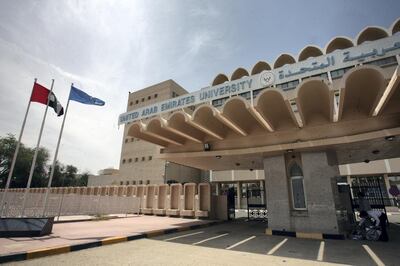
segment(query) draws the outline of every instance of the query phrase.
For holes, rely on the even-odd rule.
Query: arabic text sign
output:
[[[264,71],[258,74],[242,78],[237,80],[214,86],[207,87],[195,92],[130,111],[120,115],[118,123],[123,124],[136,121],[156,115],[176,110],[230,96],[244,93],[274,85],[283,83],[336,70],[353,66],[360,63],[364,63],[400,54],[400,35],[396,35],[370,42],[354,47],[342,50],[337,50],[329,54],[307,59],[307,60],[278,68],[270,71]]]

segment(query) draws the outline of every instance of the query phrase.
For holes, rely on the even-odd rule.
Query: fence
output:
[[[34,189],[27,192],[27,198],[25,207],[24,216],[29,217],[48,217],[62,215],[60,216],[71,215],[94,215],[117,214],[140,213],[140,198],[130,196],[118,195],[84,195],[73,193],[57,193],[54,191],[49,192],[46,209],[43,216],[45,197],[46,193],[37,193]],[[8,191],[4,203],[2,217],[17,217],[21,215],[24,195],[24,191]],[[3,190],[0,194],[0,199],[4,192]]]

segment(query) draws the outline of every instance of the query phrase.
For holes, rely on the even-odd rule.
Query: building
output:
[[[262,196],[267,205],[269,230],[311,232],[334,234],[342,232],[346,221],[342,214],[350,211],[344,203],[349,194],[338,188],[337,183],[366,175],[382,175],[384,184],[398,184],[400,148],[400,19],[388,29],[377,27],[366,27],[355,38],[335,37],[322,48],[312,45],[304,47],[297,56],[284,53],[279,55],[272,65],[264,61],[257,62],[249,71],[239,66],[230,76],[218,74],[207,88],[155,104],[148,104],[120,115],[119,124],[127,124],[127,136],[139,139],[162,146],[158,158],[183,165],[211,171],[210,180],[218,183],[217,194],[221,189],[221,183],[238,184],[252,182],[267,192]],[[237,197],[241,197],[239,188],[236,193]]]
[[[177,182],[181,183],[190,182],[200,182],[200,180],[208,180],[208,173],[195,168],[167,162],[156,157],[160,152],[160,146],[132,137],[128,136],[128,125],[124,129],[119,170],[113,169],[104,169],[97,175],[89,177],[88,186],[111,185],[130,185],[172,183]],[[183,95],[189,93],[173,80],[168,80],[134,92],[129,92],[127,104],[127,112],[147,105],[156,103]]]

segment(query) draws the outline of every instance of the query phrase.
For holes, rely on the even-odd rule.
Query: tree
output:
[[[87,172],[82,173],[84,174],[78,175],[77,176],[77,177],[75,181],[75,186],[87,186],[88,180],[88,178],[90,174]]]
[[[60,187],[64,186],[64,175],[65,167],[58,161],[56,161],[54,170],[52,183],[51,186],[54,187]],[[50,177],[51,169],[51,165],[49,168],[49,175]]]
[[[10,183],[10,187],[25,187],[28,180],[30,170],[35,150],[30,148],[26,147],[21,143],[17,159],[13,173],[12,179]],[[15,150],[17,145],[17,141],[13,135],[9,134],[6,137],[0,138],[0,186],[5,187]],[[31,185],[34,187],[42,186],[45,182],[47,169],[47,162],[49,158],[49,152],[44,148],[39,148],[36,164],[34,171]]]
[[[11,182],[9,187],[26,187],[35,150],[25,146],[21,143]],[[59,186],[86,186],[89,173],[83,173],[82,175],[78,175],[78,168],[72,165],[64,165],[57,161],[55,167],[52,183],[52,187]],[[0,137],[0,187],[5,187],[14,154],[17,144],[17,139],[11,134],[9,134],[5,137]],[[48,164],[49,158],[49,153],[46,148],[40,147],[38,153],[31,184],[31,187],[43,187],[47,186],[51,168]]]

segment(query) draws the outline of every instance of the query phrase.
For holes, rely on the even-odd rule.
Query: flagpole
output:
[[[34,84],[32,88],[31,95],[29,99],[25,115],[23,121],[22,127],[21,128],[20,133],[16,147],[13,157],[11,165],[7,179],[4,192],[2,196],[2,198],[0,208],[1,208],[0,217],[3,215],[4,200],[5,200],[11,180],[15,165],[20,146],[21,141],[25,126],[27,117],[30,108],[32,93],[33,95],[33,90],[37,81],[37,78],[34,79]]]
[[[33,175],[39,149],[39,147],[44,126],[48,109],[49,106],[50,98],[53,89],[54,83],[54,79],[52,79],[52,81],[50,91],[48,95],[47,103],[46,107],[41,126],[39,136],[36,147],[32,163],[28,180],[26,188],[23,199],[22,211],[21,212],[21,217],[25,216],[24,215],[25,208],[28,191],[30,187]]]
[[[62,123],[57,144],[53,162],[49,179],[45,196],[45,199],[43,211],[43,217],[45,214],[47,206],[48,196],[51,185],[52,182],[55,169],[56,162],[58,154],[60,143],[63,131],[66,118],[70,101],[71,90],[73,85],[73,83],[71,83],[71,86],[70,90],[66,107]]]

